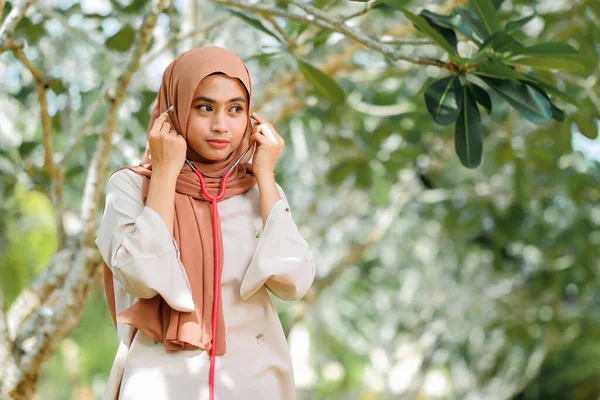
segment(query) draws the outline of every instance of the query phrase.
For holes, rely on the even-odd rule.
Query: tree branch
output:
[[[54,254],[48,266],[39,274],[35,278],[31,285],[20,293],[9,309],[7,317],[8,333],[11,340],[15,338],[23,323],[33,312],[45,302],[50,295],[62,285],[65,277],[73,263],[73,251],[64,249]]]
[[[44,160],[44,168],[47,174],[54,177],[55,171],[55,167],[53,159],[54,153],[52,141],[52,122],[48,110],[47,91],[49,87],[49,83],[45,76],[40,71],[37,67],[33,65],[29,59],[25,55],[22,48],[17,48],[13,50],[13,52],[16,58],[22,62],[29,71],[30,71],[36,82],[37,89],[40,106],[40,112],[43,136]]]
[[[60,287],[48,294],[51,284],[45,283],[31,294],[31,304],[44,297],[44,303],[34,309],[22,323],[15,335],[15,344],[21,354],[19,360],[20,372],[17,371],[11,387],[5,390],[11,390],[18,395],[25,393],[30,397],[31,383],[36,379],[43,362],[49,356],[56,346],[80,319],[85,302],[100,279],[102,272],[100,255],[94,243],[96,207],[101,191],[101,185],[108,160],[112,136],[115,130],[118,111],[134,74],[139,67],[142,55],[147,51],[158,16],[164,7],[165,0],[154,0],[149,13],[145,17],[139,33],[139,40],[123,73],[116,83],[115,88],[110,94],[110,109],[104,125],[104,130],[87,177],[85,193],[85,201],[81,212],[86,216],[83,236],[73,264],[61,263],[62,268],[68,265],[64,281]],[[57,266],[55,271],[56,283],[64,270]]]
[[[432,41],[427,39],[404,39],[387,37],[383,36],[385,37],[380,38],[380,41],[387,44],[398,45],[416,45],[414,46],[423,45],[432,45],[436,43]]]
[[[433,65],[442,68],[451,69],[450,64],[440,60],[424,57],[410,57],[402,55],[399,49],[392,45],[379,42],[369,36],[347,26],[343,23],[337,21],[320,10],[312,6],[300,2],[296,0],[291,0],[291,3],[302,9],[309,15],[308,17],[298,14],[271,7],[255,4],[249,4],[233,0],[213,0],[217,3],[239,9],[254,12],[266,16],[271,15],[275,15],[299,22],[314,25],[326,29],[341,33],[368,48],[382,53],[394,61],[399,61],[401,60],[420,65]]]
[[[18,5],[20,6],[15,6],[7,16],[5,20],[0,27],[0,53],[8,49],[7,43],[11,42],[11,37],[18,24],[24,16],[27,11],[32,5],[36,3],[36,0],[25,0]]]
[[[0,289],[0,398],[5,398],[4,387],[4,383],[8,380],[10,380],[10,376],[12,372],[18,370],[18,367],[13,352],[14,346],[12,341],[9,336],[5,311],[4,308],[4,296],[1,286]]]
[[[83,236],[83,242],[84,246],[94,247],[95,221],[101,190],[101,183],[104,179],[113,136],[118,118],[118,111],[134,74],[138,70],[143,55],[147,50],[152,38],[152,32],[159,14],[164,7],[165,0],[153,0],[152,11],[145,19],[141,27],[139,44],[135,49],[125,70],[118,80],[117,87],[112,95],[109,93],[110,99],[109,109],[105,124],[104,130],[101,135],[95,155],[89,170],[84,191],[84,201],[82,205],[82,215],[85,226]]]

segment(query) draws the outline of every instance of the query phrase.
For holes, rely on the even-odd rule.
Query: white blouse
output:
[[[294,223],[285,194],[278,185],[281,198],[273,207],[263,228],[258,187],[256,185],[246,192],[218,203],[224,249],[221,285],[227,347],[226,355],[215,357],[215,400],[252,399],[295,399],[293,370],[286,339],[278,316],[267,290],[282,300],[298,300],[304,296],[314,280],[315,267],[309,253],[309,247]],[[161,217],[152,209],[144,205],[142,199],[142,177],[126,168],[113,174],[107,182],[105,209],[97,234],[96,243],[104,260],[112,271],[117,314],[133,305],[140,298],[151,298],[159,294],[174,309],[186,312],[194,310],[189,280],[180,259],[178,246]],[[167,352],[162,344],[139,331],[132,337],[134,330],[131,326],[119,323],[117,327],[119,345],[103,399],[145,399],[208,400],[208,386],[209,354],[203,350]]]

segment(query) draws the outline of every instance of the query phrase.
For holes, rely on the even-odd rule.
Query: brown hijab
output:
[[[184,165],[177,179],[174,209],[174,237],[180,250],[180,256],[190,282],[195,312],[180,312],[171,308],[160,295],[150,299],[141,299],[129,308],[116,315],[112,272],[104,263],[104,281],[107,300],[114,321],[131,325],[163,343],[167,350],[203,349],[209,352],[212,338],[211,326],[213,298],[214,268],[213,240],[210,202],[202,193],[198,179],[189,166]],[[148,132],[159,115],[173,104],[174,110],[168,114],[167,119],[173,129],[187,139],[187,124],[194,93],[201,80],[214,73],[221,73],[239,80],[247,90],[249,107],[251,95],[251,81],[247,68],[238,57],[226,50],[218,47],[203,47],[190,50],[178,56],[165,70],[151,117]],[[224,199],[246,192],[256,183],[249,160],[251,156],[251,151],[237,166],[227,181]],[[235,151],[226,160],[217,163],[207,164],[192,161],[200,171],[212,175],[218,175],[227,170],[241,155],[247,144],[247,135]],[[147,150],[142,164],[136,167],[125,167],[144,177],[143,190],[143,200],[145,204],[153,168]],[[225,330],[220,289],[216,345],[216,355],[225,355]],[[220,179],[204,178],[210,194],[217,195]],[[223,255],[222,237],[218,237],[218,242]],[[251,128],[251,123],[248,119],[247,134]]]

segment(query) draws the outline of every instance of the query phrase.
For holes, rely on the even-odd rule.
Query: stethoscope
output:
[[[218,307],[220,280],[220,276],[219,272],[220,264],[219,227],[217,203],[224,198],[227,180],[230,176],[235,168],[252,148],[255,145],[249,145],[248,147],[234,163],[224,172],[217,176],[213,176],[203,173],[192,163],[186,157],[185,162],[197,176],[200,183],[202,192],[207,199],[211,201],[211,208],[213,239],[214,263],[213,307],[212,310],[212,332],[210,356],[209,384],[210,400],[214,400],[214,386],[217,324],[218,318]],[[220,185],[220,190],[216,196],[211,195],[207,189],[204,177],[212,179],[222,179]],[[172,104],[167,110],[159,116],[165,115],[174,109]]]

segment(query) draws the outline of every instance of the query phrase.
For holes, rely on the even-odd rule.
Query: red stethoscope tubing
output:
[[[202,192],[207,199],[211,201],[211,211],[213,234],[214,272],[213,299],[212,318],[211,334],[212,332],[210,356],[209,385],[210,400],[214,400],[215,359],[216,351],[216,339],[218,314],[220,279],[220,261],[219,230],[218,210],[217,207],[218,201],[222,200],[225,194],[227,180],[233,172],[235,168],[254,145],[250,145],[242,154],[238,159],[222,176],[215,176],[205,175],[210,178],[221,178],[219,193],[215,196],[211,195],[207,189],[203,173],[199,171],[197,167],[186,159],[185,161],[190,167],[197,177],[200,183]]]
[[[199,170],[192,168],[199,180],[202,191],[205,197],[211,201],[212,213],[213,242],[214,260],[214,274],[213,297],[212,320],[212,332],[210,356],[209,387],[210,399],[214,400],[215,359],[216,347],[216,336],[218,316],[218,308],[220,281],[220,267],[219,232],[219,226],[217,204],[224,196],[226,184],[227,180],[233,171],[233,169],[229,169],[222,178],[219,192],[217,196],[213,196],[208,192],[204,178]]]

